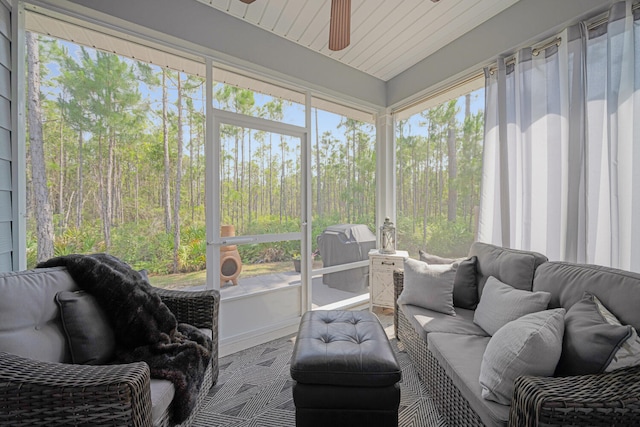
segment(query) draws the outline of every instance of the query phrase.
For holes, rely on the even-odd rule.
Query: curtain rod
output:
[[[541,52],[550,47],[554,45],[560,46],[562,41],[561,37],[558,37],[538,47],[532,48],[532,55],[537,56]],[[587,30],[591,30],[600,26],[608,22],[609,14],[605,14],[607,15],[587,25]],[[505,65],[510,65],[515,64],[516,60],[516,55],[511,55],[505,59]],[[640,2],[639,2],[632,5],[632,10],[634,11],[640,8]],[[489,70],[492,75],[497,71],[497,66],[492,66]]]
[[[424,97],[421,97],[416,100],[397,109],[392,111],[392,114],[396,114],[420,104],[426,102],[447,92],[453,90],[481,77],[484,72],[479,72],[461,80],[451,85],[436,91]],[[562,37],[557,37],[532,49],[532,56],[538,56],[541,52],[554,45],[560,46],[562,41]],[[586,29],[590,30],[604,24],[608,21],[608,14],[600,19],[589,24]],[[505,58],[505,65],[512,65],[516,63],[516,56],[515,54]],[[494,74],[497,70],[497,66],[493,66],[489,68],[490,74]],[[639,2],[632,5],[632,10],[640,9],[640,2]]]
[[[562,41],[562,37],[557,37],[543,44],[536,47],[532,48],[532,56],[538,56],[542,52],[550,47],[554,46],[560,46]],[[516,63],[516,54],[510,56],[505,59],[505,65],[512,65]],[[497,66],[493,66],[489,68],[490,74],[494,74],[497,70]]]
[[[417,99],[416,100],[394,110],[392,110],[392,114],[397,114],[419,105],[444,94],[448,92],[459,88],[474,81],[483,77],[483,72],[478,72],[461,79],[450,85],[448,85],[425,96]]]
[[[609,17],[608,14],[607,15],[587,25],[587,30],[591,30],[600,26],[608,22]],[[632,5],[632,11],[634,11],[638,9],[640,9],[640,2]]]

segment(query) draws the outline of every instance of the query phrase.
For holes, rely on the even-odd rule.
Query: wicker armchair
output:
[[[129,364],[97,366],[42,362],[6,353],[0,352],[0,426],[59,426],[80,425],[103,426],[152,426],[149,367],[143,362]],[[179,322],[187,323],[200,328],[212,329],[214,348],[210,365],[202,384],[197,406],[190,417],[183,425],[190,425],[200,405],[218,376],[218,324],[219,291],[209,291],[191,292],[158,290],[162,299],[176,316]],[[168,410],[154,423],[161,426],[170,425],[170,414]]]
[[[509,416],[509,425],[530,427],[544,425],[587,426],[634,426],[640,423],[640,367],[633,367],[602,374],[555,378],[522,376],[517,379]],[[481,420],[428,349],[427,344],[415,331],[395,302],[394,324],[396,336],[410,357],[419,375],[426,385],[440,412],[449,426],[483,426]],[[402,271],[395,271],[393,275],[394,279],[395,301],[403,290],[404,275]]]

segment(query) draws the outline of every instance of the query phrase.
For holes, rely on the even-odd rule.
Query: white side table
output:
[[[394,294],[393,271],[397,269],[403,269],[404,258],[408,257],[408,251],[398,251],[394,254],[386,254],[380,253],[378,249],[371,249],[368,255],[369,260],[370,311],[375,306],[394,308]]]

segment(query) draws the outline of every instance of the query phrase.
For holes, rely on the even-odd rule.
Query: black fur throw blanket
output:
[[[116,342],[116,363],[146,362],[150,368],[151,377],[170,380],[174,384],[176,392],[173,404],[173,421],[179,423],[185,420],[194,408],[205,371],[210,361],[212,345],[210,338],[201,333],[197,328],[186,324],[178,324],[176,318],[162,301],[148,282],[141,274],[122,261],[108,254],[95,254],[91,255],[72,255],[57,257],[38,264],[37,268],[60,266],[65,266],[77,285],[94,296],[109,318],[114,331]]]

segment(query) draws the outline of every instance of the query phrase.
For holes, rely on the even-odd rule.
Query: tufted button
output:
[[[41,328],[41,326],[40,325],[36,325],[35,328],[35,330],[40,330]]]
[[[320,335],[322,336],[318,337],[318,340],[324,343],[329,343],[333,341],[332,338],[326,335]]]

